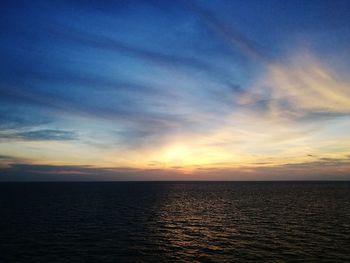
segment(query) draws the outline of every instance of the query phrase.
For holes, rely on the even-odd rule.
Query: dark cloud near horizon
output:
[[[17,157],[9,155],[0,155],[0,166],[4,161],[6,162],[15,164],[16,163],[31,163],[27,161],[29,160],[28,159],[22,158]]]
[[[183,177],[183,175],[173,171],[158,169],[153,169],[145,170],[134,168],[123,167],[111,168],[98,168],[86,165],[75,166],[39,165],[19,163],[15,164],[11,164],[6,167],[0,167],[0,182],[13,181],[134,181],[145,180],[145,176],[149,178],[148,180],[167,180],[166,177],[171,175],[175,178]]]
[[[183,173],[180,166],[167,169],[156,168],[142,169],[127,167],[102,168],[86,165],[46,165],[22,163],[11,163],[4,167],[0,167],[0,182],[23,181],[137,181],[141,181],[198,180],[232,180],[245,181],[278,180],[282,181],[297,180],[350,180],[350,159],[322,158],[312,162],[293,164],[287,164],[275,166],[261,167],[219,168],[201,168],[190,173]],[[12,158],[9,156],[0,157],[0,161],[3,159],[7,160]],[[334,171],[334,167],[339,168]]]

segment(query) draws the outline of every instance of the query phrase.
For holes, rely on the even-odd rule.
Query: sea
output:
[[[0,262],[139,262],[350,262],[350,182],[67,182],[27,183],[0,183]]]

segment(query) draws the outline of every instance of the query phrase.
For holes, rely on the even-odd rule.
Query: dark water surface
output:
[[[350,182],[344,182],[231,182],[201,182],[142,183],[0,183],[0,262],[184,262],[243,262],[247,261],[292,262],[296,261],[317,262],[350,262]]]

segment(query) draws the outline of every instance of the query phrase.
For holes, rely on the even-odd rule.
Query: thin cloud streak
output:
[[[262,50],[258,49],[254,43],[238,30],[231,25],[226,24],[222,21],[212,13],[198,5],[193,2],[184,2],[185,6],[194,13],[201,18],[202,21],[210,28],[220,36],[232,47],[239,50],[245,56],[256,61],[262,61],[264,64],[270,60],[266,54]]]
[[[34,130],[19,132],[0,132],[0,141],[3,140],[17,140],[38,141],[66,141],[73,140],[77,139],[77,134],[71,131],[59,130],[53,130],[45,129],[43,130]]]
[[[125,55],[133,56],[162,67],[166,67],[172,70],[176,69],[184,73],[189,74],[192,72],[204,73],[217,81],[222,83],[231,87],[237,86],[237,84],[233,82],[231,76],[221,68],[219,68],[212,64],[201,60],[195,57],[183,57],[170,54],[172,53],[167,54],[156,51],[148,50],[125,43],[103,35],[94,34],[70,27],[57,25],[55,28],[49,30],[54,37],[59,37],[60,40],[71,41],[76,43],[81,46],[87,46],[103,50],[107,50]]]

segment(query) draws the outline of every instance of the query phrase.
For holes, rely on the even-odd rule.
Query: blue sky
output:
[[[350,127],[349,45],[350,35],[349,1],[268,1],[6,1],[1,4],[0,81],[0,180],[15,180],[18,173],[27,174],[25,180],[36,180],[38,170],[49,181],[53,173],[59,180],[61,169],[72,180],[79,170],[80,179],[93,178],[99,181],[108,169],[108,180],[127,179],[130,169],[138,180],[187,179],[219,180],[272,179],[301,179],[349,179],[350,137],[347,132]]]

